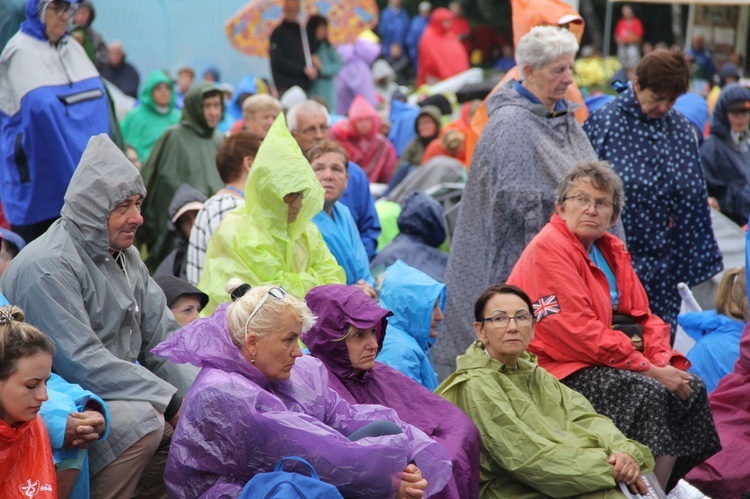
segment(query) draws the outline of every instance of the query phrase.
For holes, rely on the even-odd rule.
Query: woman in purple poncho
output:
[[[383,344],[389,311],[380,307],[360,289],[342,285],[324,285],[312,289],[306,296],[307,305],[318,317],[316,324],[302,336],[313,356],[321,360],[330,373],[329,384],[341,397],[353,404],[380,404],[394,409],[402,420],[418,428],[445,447],[453,462],[453,477],[437,496],[447,498],[478,498],[480,435],[472,421],[459,409],[441,397],[431,392],[407,376],[375,359]]]
[[[318,359],[302,355],[298,345],[299,335],[313,325],[315,318],[306,305],[279,287],[264,286],[250,290],[234,303],[219,306],[212,316],[194,322],[175,333],[166,341],[155,348],[154,352],[177,363],[190,363],[203,368],[184,400],[180,419],[172,440],[165,476],[170,497],[189,498],[237,497],[245,484],[257,473],[271,471],[279,460],[290,455],[301,456],[311,463],[323,481],[333,484],[347,497],[423,497],[443,488],[450,476],[451,465],[444,449],[417,429],[401,421],[393,410],[378,406],[353,406],[328,386],[328,372]],[[390,426],[391,433],[365,434],[368,438],[356,439],[374,426]]]

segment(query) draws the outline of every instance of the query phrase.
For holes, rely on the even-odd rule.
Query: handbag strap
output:
[[[274,470],[276,472],[283,471],[284,463],[288,461],[295,461],[300,462],[304,464],[309,468],[311,477],[316,480],[320,480],[319,476],[314,468],[308,461],[301,457],[297,456],[287,456],[289,457],[282,458],[277,464]]]

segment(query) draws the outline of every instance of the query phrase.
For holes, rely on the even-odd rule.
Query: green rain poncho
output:
[[[139,232],[139,241],[147,245],[148,254],[146,263],[153,271],[173,248],[173,244],[168,227],[168,207],[179,185],[186,183],[209,197],[224,186],[215,165],[216,152],[223,139],[223,134],[208,126],[203,111],[203,101],[210,93],[221,91],[210,82],[201,82],[194,85],[186,94],[181,122],[171,127],[159,138],[141,171],[148,194],[143,203],[142,210],[144,223]]]
[[[225,289],[228,279],[236,277],[253,286],[272,284],[280,286],[301,300],[311,288],[325,284],[346,284],[346,275],[329,250],[319,230],[310,220],[324,208],[324,190],[290,133],[281,114],[272,125],[255,158],[245,188],[246,204],[232,211],[226,216],[212,236],[207,249],[203,273],[198,287],[211,298],[204,312],[210,314],[218,304],[231,300]],[[288,205],[283,201],[286,194],[303,192],[303,205],[294,223],[287,223]]]
[[[149,75],[139,95],[139,105],[133,109],[127,114],[122,123],[122,130],[125,142],[136,149],[140,161],[145,162],[156,142],[169,126],[179,123],[181,115],[180,111],[175,108],[174,84],[170,77],[162,70],[156,70]],[[152,94],[155,87],[160,84],[168,84],[172,92],[171,99],[167,108],[160,111],[154,101]]]
[[[482,443],[480,459],[480,495],[482,499],[505,498],[583,497],[590,498],[623,497],[613,478],[613,467],[606,461],[615,452],[626,452],[640,464],[642,473],[653,469],[654,461],[648,448],[624,436],[610,419],[598,414],[584,396],[568,388],[538,365],[534,355],[524,351],[518,361],[518,370],[488,357],[480,342],[474,342],[457,361],[457,370],[437,388],[436,392],[463,410],[473,421],[480,431]]]

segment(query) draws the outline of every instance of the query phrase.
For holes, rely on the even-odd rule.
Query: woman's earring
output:
[[[251,361],[251,364],[255,364],[255,358],[256,354],[253,354]]]

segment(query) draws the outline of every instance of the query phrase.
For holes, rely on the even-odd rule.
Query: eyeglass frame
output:
[[[594,199],[590,197],[581,195],[575,196],[567,196],[563,198],[563,202],[564,202],[570,199],[574,201],[574,205],[578,203],[582,203],[584,199],[589,201],[583,206],[575,206],[579,209],[588,209],[593,203],[594,210],[598,213],[606,213],[606,211],[600,211],[603,209],[609,211],[614,211],[614,203],[610,201],[605,201],[601,199]]]
[[[266,302],[269,296],[273,296],[275,298],[280,300],[284,298],[288,293],[280,286],[275,286],[270,288],[253,310],[246,321],[244,327],[245,335],[246,339],[248,335],[248,331],[247,329],[250,322],[259,311]],[[280,292],[280,296],[274,295],[274,291]]]
[[[78,2],[71,2],[63,0],[50,0],[44,4],[41,4],[42,10],[46,11],[48,9],[52,6],[56,15],[60,18],[67,14],[72,17],[78,9]],[[60,13],[60,6],[65,4],[67,4],[67,8]]]
[[[521,315],[516,315],[512,316],[506,315],[503,316],[499,315],[492,317],[488,317],[482,318],[480,322],[484,323],[488,323],[492,326],[501,329],[507,329],[510,324],[511,319],[515,321],[517,327],[532,325],[534,322],[534,316],[531,314],[522,313]],[[496,320],[499,317],[504,317],[507,321],[505,325],[498,324]],[[524,320],[528,317],[529,322],[526,324],[519,323],[519,318]]]
[[[308,137],[314,135],[317,131],[327,136],[331,129],[331,125],[325,124],[324,125],[314,126],[310,126],[304,129],[299,131],[300,134]]]

